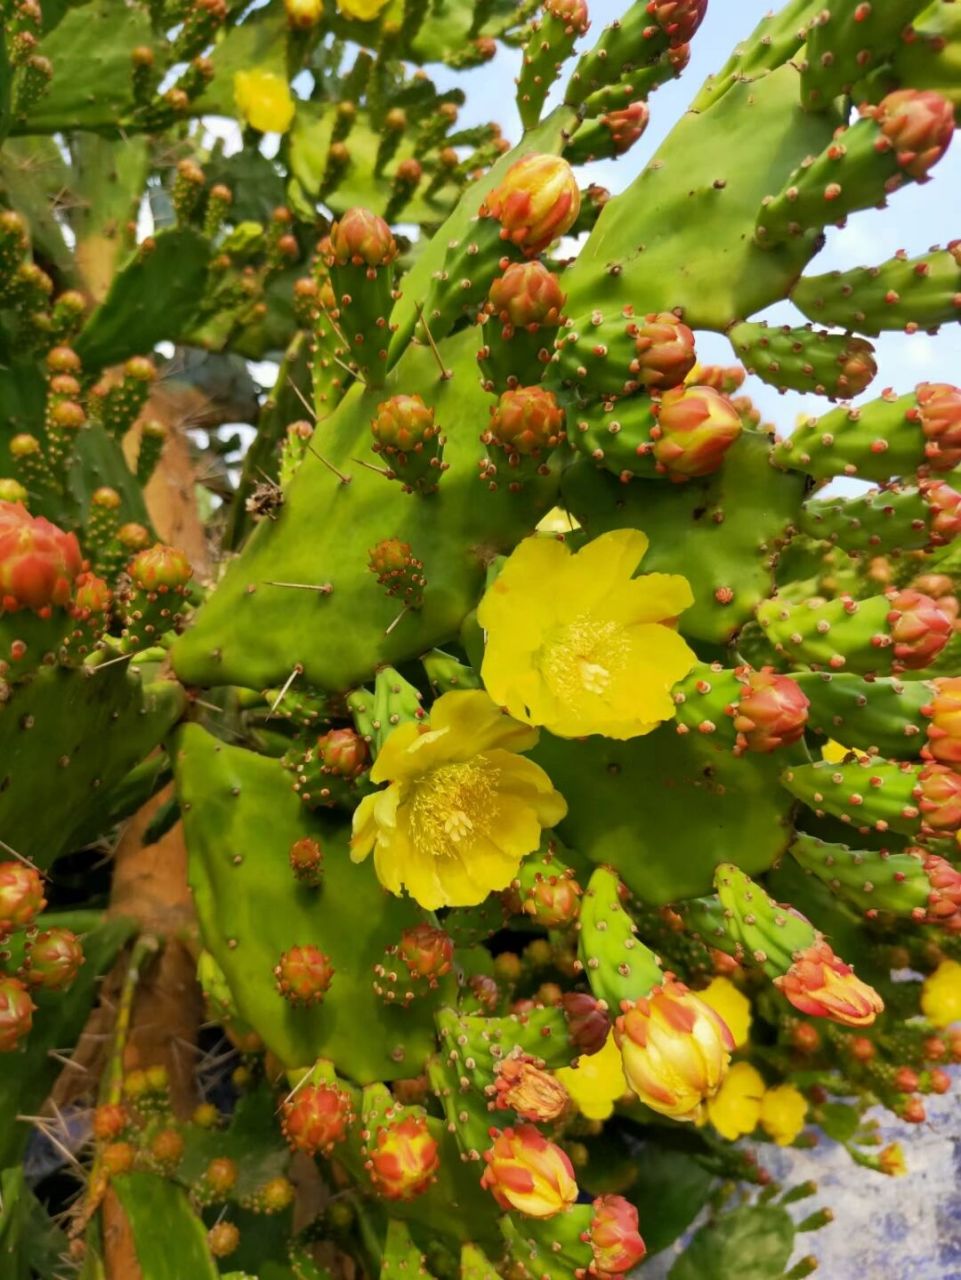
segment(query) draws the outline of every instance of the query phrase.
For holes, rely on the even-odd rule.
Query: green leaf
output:
[[[674,1242],[690,1225],[708,1199],[715,1182],[714,1177],[688,1153],[652,1141],[635,1150],[636,1177],[631,1187],[623,1193],[637,1207],[641,1232],[650,1254],[656,1253]]]
[[[0,1177],[0,1273],[4,1280],[30,1280],[34,1275],[46,1277],[55,1275],[68,1244],[65,1235],[51,1220],[31,1189],[26,1185],[22,1168],[4,1168]]]
[[[775,1206],[745,1206],[701,1228],[669,1273],[669,1280],[744,1280],[781,1280],[794,1248],[794,1224],[785,1209]]]
[[[112,1183],[130,1225],[143,1280],[213,1280],[217,1280],[217,1271],[207,1247],[205,1225],[191,1208],[184,1190],[167,1179],[149,1173],[132,1173],[112,1179]]]
[[[860,1126],[860,1112],[855,1106],[837,1102],[828,1102],[818,1106],[816,1110],[816,1122],[826,1135],[838,1143],[846,1143],[852,1139]]]

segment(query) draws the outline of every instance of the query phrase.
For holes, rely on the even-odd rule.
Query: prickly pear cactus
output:
[[[508,5],[502,0],[274,0],[253,9],[224,0],[9,0],[0,45],[0,1040],[4,1124],[0,1247],[5,1275],[258,1280],[615,1280],[689,1233],[671,1277],[806,1277],[804,1234],[830,1221],[811,1184],[771,1185],[763,1144],[843,1143],[860,1178],[904,1173],[901,1147],[879,1143],[873,1106],[916,1126],[961,1059],[961,560],[961,388],[939,380],[878,391],[877,335],[956,323],[961,286],[958,245],[828,273],[816,261],[830,229],[934,177],[954,133],[961,29],[948,0],[788,0],[705,83],[650,161],[616,196],[585,183],[578,166],[628,153],[659,111],[658,89],[685,72],[708,0],[637,0],[600,32],[583,0]],[[518,137],[457,119],[466,97],[455,76],[516,48]],[[822,399],[821,410],[778,435],[750,396],[757,383]],[[799,322],[774,324],[768,308],[787,301]],[[208,122],[234,116],[229,147]],[[732,364],[705,362],[723,336]]]

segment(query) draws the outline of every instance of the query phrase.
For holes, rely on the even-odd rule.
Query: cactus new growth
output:
[[[583,0],[508,5],[481,0],[273,0],[247,8],[220,0],[10,0],[0,53],[0,1255],[11,1280],[67,1274],[201,1280],[614,1280],[678,1241],[710,1205],[671,1276],[799,1278],[817,1265],[798,1236],[828,1222],[827,1208],[791,1216],[815,1188],[772,1185],[762,1144],[811,1145],[818,1130],[846,1147],[858,1178],[903,1174],[902,1148],[878,1140],[872,1108],[917,1125],[961,1058],[961,389],[941,378],[891,387],[878,334],[930,332],[961,320],[961,243],[825,273],[816,255],[848,216],[894,217],[903,186],[937,180],[956,125],[961,24],[949,2],[785,0],[702,86],[672,131],[659,128],[660,86],[686,73],[708,0],[635,0],[600,30]],[[506,50],[516,49],[517,116],[507,131],[461,112],[476,68],[493,101]],[[580,165],[640,153],[656,129],[663,142],[617,195],[587,183]],[[810,396],[799,423],[763,421],[774,390]],[[204,120],[236,118],[237,146],[223,147]]]

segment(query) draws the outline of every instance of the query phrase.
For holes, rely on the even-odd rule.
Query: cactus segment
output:
[[[920,756],[925,742],[923,709],[932,697],[932,686],[924,681],[893,678],[865,678],[856,674],[825,671],[803,672],[795,673],[794,678],[809,700],[809,723],[812,730],[849,748],[885,758],[913,760]]]
[[[870,918],[883,911],[920,920],[924,919],[932,889],[924,868],[924,861],[917,853],[883,850],[857,851],[845,845],[829,843],[810,835],[800,834],[791,845],[790,852],[799,865],[822,881],[835,893]]]
[[[961,318],[961,248],[953,243],[912,259],[902,252],[877,267],[838,271],[816,276],[803,276],[792,290],[791,300],[810,320],[874,335],[891,330],[932,332]]]
[[[580,919],[579,958],[594,995],[612,1010],[619,1010],[623,1001],[632,1002],[647,995],[663,978],[656,956],[637,937],[637,928],[620,902],[621,884],[616,874],[604,867],[598,867],[593,873],[586,889]]]
[[[180,1274],[202,1280],[216,1280],[218,1272],[208,1247],[203,1221],[190,1204],[185,1190],[174,1182],[152,1173],[129,1172],[111,1180],[135,1241],[137,1260],[144,1275]]]
[[[743,323],[733,327],[728,335],[739,358],[749,370],[781,391],[813,392],[835,398],[848,399],[861,394],[875,377],[876,368],[871,345],[863,339],[806,328],[772,327],[762,323]]]
[[[287,1067],[308,1066],[320,1055],[332,1060],[340,1072],[361,1083],[417,1075],[433,1048],[431,995],[406,1008],[385,1008],[372,989],[373,969],[404,929],[422,918],[414,905],[383,893],[371,867],[358,868],[348,860],[346,830],[335,820],[310,816],[293,792],[280,763],[218,742],[195,725],[181,733],[174,756],[190,862],[190,876],[205,943],[224,973],[239,1012]],[[290,943],[319,945],[329,958],[335,973],[323,1002],[308,1009],[291,1008],[275,991],[273,968]],[[287,854],[295,839],[318,837],[326,853],[320,912],[312,889],[293,880]],[[369,1028],[361,1042],[355,1033],[357,1024]]]
[[[914,837],[920,833],[928,815],[921,810],[921,769],[909,762],[892,762],[870,758],[864,758],[851,762],[836,764],[825,761],[787,768],[782,777],[782,782],[789,792],[819,815],[828,814],[861,833],[888,831]],[[948,821],[954,814],[947,812]]]
[[[926,7],[924,0],[885,0],[878,2],[849,4],[835,0],[823,6],[808,26],[806,52],[801,78],[802,101],[806,109],[816,111],[827,110],[838,96],[848,93],[895,52],[904,38],[905,31]]]
[[[550,0],[544,5],[542,17],[531,24],[530,36],[523,52],[523,61],[517,83],[517,105],[523,126],[527,130],[538,123],[549,89],[558,75],[564,62],[570,57],[577,39],[585,34],[589,26],[587,5],[581,0]]]
[[[799,532],[831,543],[850,553],[897,554],[905,551],[926,549],[949,542],[961,528],[961,522],[954,513],[961,503],[961,497],[947,481],[922,481],[918,488],[893,486],[867,493],[857,498],[810,500],[804,504],[798,524]]]

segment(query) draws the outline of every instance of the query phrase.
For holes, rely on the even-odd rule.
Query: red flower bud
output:
[[[708,0],[648,0],[647,13],[669,37],[672,45],[686,44],[694,35],[703,21],[707,11]]]
[[[877,107],[864,109],[864,114],[873,116],[880,127],[883,135],[896,151],[899,166],[919,182],[926,180],[929,171],[942,157],[950,144],[954,130],[954,113],[952,103],[933,90],[902,89],[888,94]]]
[[[961,677],[946,677],[934,680],[935,695],[930,703],[922,708],[922,713],[931,720],[927,727],[928,742],[923,750],[924,757],[957,767],[961,764]]]
[[[28,947],[25,978],[30,987],[52,990],[64,990],[72,983],[84,961],[84,953],[78,937],[70,930],[63,928],[52,928],[39,933]]]
[[[110,588],[104,580],[89,572],[84,572],[76,580],[74,597],[71,609],[72,617],[85,622],[92,617],[101,618],[110,612],[113,597]]]
[[[916,401],[922,429],[926,441],[924,453],[928,466],[937,471],[949,471],[961,464],[961,389],[948,384],[921,383],[916,390]]]
[[[926,1113],[923,1100],[916,1095],[908,1096],[899,1111],[900,1116],[905,1122],[913,1124],[922,1124],[926,1118]]]
[[[546,875],[538,874],[533,885],[521,896],[513,890],[509,891],[511,908],[529,916],[538,924],[546,928],[557,928],[572,924],[579,917],[582,889],[574,877],[572,870],[560,875]]]
[[[398,394],[381,403],[370,425],[375,439],[374,451],[384,451],[388,456],[395,453],[410,454],[419,452],[438,435],[439,429],[434,422],[434,409],[427,406],[418,394],[408,395]]]
[[[934,763],[923,766],[921,770],[913,794],[920,808],[924,825],[931,830],[952,832],[961,829],[961,775],[945,765]]]
[[[564,22],[567,31],[581,35],[585,35],[590,25],[587,3],[583,0],[545,0],[544,11],[559,21]]]
[[[29,1033],[32,1026],[32,1016],[35,1006],[24,984],[14,977],[0,975],[0,1053],[13,1051],[22,1037]]]
[[[570,1101],[567,1091],[557,1078],[545,1070],[538,1060],[527,1054],[518,1051],[500,1061],[495,1068],[495,1080],[492,1089],[494,1097],[493,1107],[498,1110],[512,1110],[523,1119],[538,1123],[550,1123],[560,1118],[567,1111]]]
[[[424,563],[416,557],[410,544],[399,539],[390,538],[383,540],[370,549],[368,562],[370,570],[375,574],[380,585],[385,588],[389,596],[401,596],[409,608],[419,608],[423,601],[423,591],[427,581],[423,573]]]
[[[900,1092],[907,1093],[913,1093],[917,1091],[919,1087],[919,1078],[917,1072],[909,1066],[902,1066],[895,1071],[893,1079],[894,1085]]]
[[[877,365],[873,347],[866,339],[848,337],[843,354],[837,359],[840,370],[837,378],[836,393],[843,398],[850,398],[861,394],[873,381],[877,374]]]
[[[126,551],[134,552],[144,550],[149,546],[151,535],[145,526],[136,522],[126,522],[117,529],[117,540]]]
[[[314,751],[315,757],[320,761],[323,771],[347,779],[357,778],[369,766],[370,754],[368,744],[354,729],[348,728],[331,729],[325,734],[318,738]]]
[[[334,970],[329,958],[317,947],[308,945],[294,947],[283,953],[274,970],[278,992],[292,1005],[308,1005],[322,1001],[332,982]]]
[[[95,1137],[101,1141],[110,1141],[119,1137],[128,1124],[128,1116],[122,1104],[104,1104],[96,1108],[93,1115],[92,1128]]]
[[[348,210],[332,227],[325,247],[328,251],[328,265],[346,265],[365,266],[370,269],[389,265],[397,256],[397,244],[387,223],[382,218],[365,208],[357,207]]]
[[[602,1280],[629,1272],[642,1261],[646,1253],[646,1247],[638,1228],[638,1215],[635,1206],[620,1195],[604,1195],[593,1201],[593,1212],[590,1229],[583,1238],[590,1243],[594,1259],[591,1274]]]
[[[791,1044],[799,1052],[806,1055],[812,1055],[818,1052],[821,1047],[821,1037],[819,1032],[811,1023],[799,1022],[791,1026],[790,1035]]]
[[[891,607],[887,617],[889,631],[894,643],[894,656],[901,667],[911,670],[923,669],[938,655],[948,642],[953,632],[952,620],[940,607],[938,602],[910,587],[899,591],[891,589],[887,594]]]
[[[379,1128],[373,1142],[367,1149],[367,1168],[375,1191],[387,1200],[409,1200],[423,1193],[434,1180],[439,1164],[437,1143],[430,1133],[425,1116],[413,1113]]]
[[[329,1154],[338,1143],[343,1141],[353,1121],[350,1095],[347,1091],[332,1083],[304,1084],[284,1101],[281,1108],[281,1124],[285,1138],[292,1149],[310,1155]]]
[[[925,854],[924,859],[924,870],[931,888],[926,919],[928,923],[937,924],[951,928],[955,927],[961,914],[961,872],[944,858],[934,854]]]
[[[561,1148],[545,1139],[532,1124],[501,1130],[492,1129],[493,1145],[483,1153],[486,1164],[480,1185],[490,1191],[501,1208],[506,1211],[515,1211],[537,1218],[549,1218],[567,1210],[575,1202],[578,1192],[573,1168],[567,1155]]]
[[[509,339],[517,328],[536,332],[542,327],[556,328],[559,324],[566,296],[562,291],[557,277],[538,260],[510,264],[503,273],[492,282],[489,292],[490,311],[502,322],[504,339]]]
[[[809,700],[796,682],[788,676],[777,674],[772,670],[751,671],[742,682],[738,703],[729,709],[734,718],[734,726],[737,731],[736,754],[744,752],[767,753],[799,741],[803,736],[808,716]]]
[[[0,940],[16,929],[21,929],[29,926],[46,905],[43,882],[39,873],[33,866],[17,861],[0,862]]]
[[[157,542],[153,547],[138,553],[129,563],[127,571],[135,586],[149,592],[162,592],[183,588],[192,576],[192,570],[185,552]]]
[[[42,517],[32,517],[20,503],[0,503],[0,613],[27,608],[46,616],[52,606],[64,606],[69,602],[75,580],[81,569],[81,552],[74,533],[67,534]]]
[[[641,385],[652,391],[664,391],[681,385],[696,363],[694,333],[671,312],[649,314],[631,330],[635,338],[636,355],[630,371]]]
[[[450,972],[453,964],[454,945],[451,937],[443,930],[425,922],[404,930],[397,951],[413,978],[426,978],[432,987],[436,986],[437,980]]]
[[[292,844],[289,851],[289,862],[295,878],[309,887],[316,887],[321,883],[323,866],[323,851],[319,842],[309,837],[303,837]]]
[[[636,101],[627,107],[607,112],[600,117],[601,124],[606,127],[610,135],[615,155],[624,154],[639,140],[646,130],[650,117],[649,109],[645,101]]]
[[[778,987],[794,1007],[808,1016],[825,1017],[848,1026],[870,1026],[884,1007],[881,997],[869,986],[856,977],[852,968],[839,958],[822,938],[813,944],[798,956],[784,975],[774,979],[774,985]]]
[[[876,1047],[871,1040],[863,1036],[854,1036],[848,1042],[847,1047],[852,1056],[859,1062],[864,1063],[871,1061],[876,1055]]]
[[[556,447],[564,438],[564,413],[551,392],[539,386],[532,386],[508,390],[502,394],[496,407],[491,408],[491,423],[481,440],[504,449],[513,463],[520,457],[538,458]]]
[[[501,237],[514,243],[529,256],[536,256],[553,241],[566,233],[576,220],[580,210],[580,194],[573,171],[566,161],[557,156],[533,154],[523,157],[512,165],[494,190],[489,193],[480,210],[480,216],[492,217],[501,223]]]
[[[944,480],[922,480],[920,484],[921,492],[930,511],[929,522],[930,538],[932,545],[942,545],[952,541],[961,531],[961,494]]]
[[[947,1072],[938,1068],[936,1068],[930,1071],[928,1081],[931,1091],[937,1094],[944,1094],[950,1091],[952,1083],[952,1078]]]
[[[718,470],[727,451],[742,433],[741,418],[730,400],[708,387],[679,386],[664,392],[657,408],[657,425],[650,433],[655,440],[654,455],[659,468],[678,480],[709,475]]]
[[[568,1033],[571,1041],[581,1055],[591,1056],[599,1052],[606,1044],[612,1025],[611,1019],[606,1009],[590,993],[568,992],[562,998],[562,1006],[567,1023]]]

